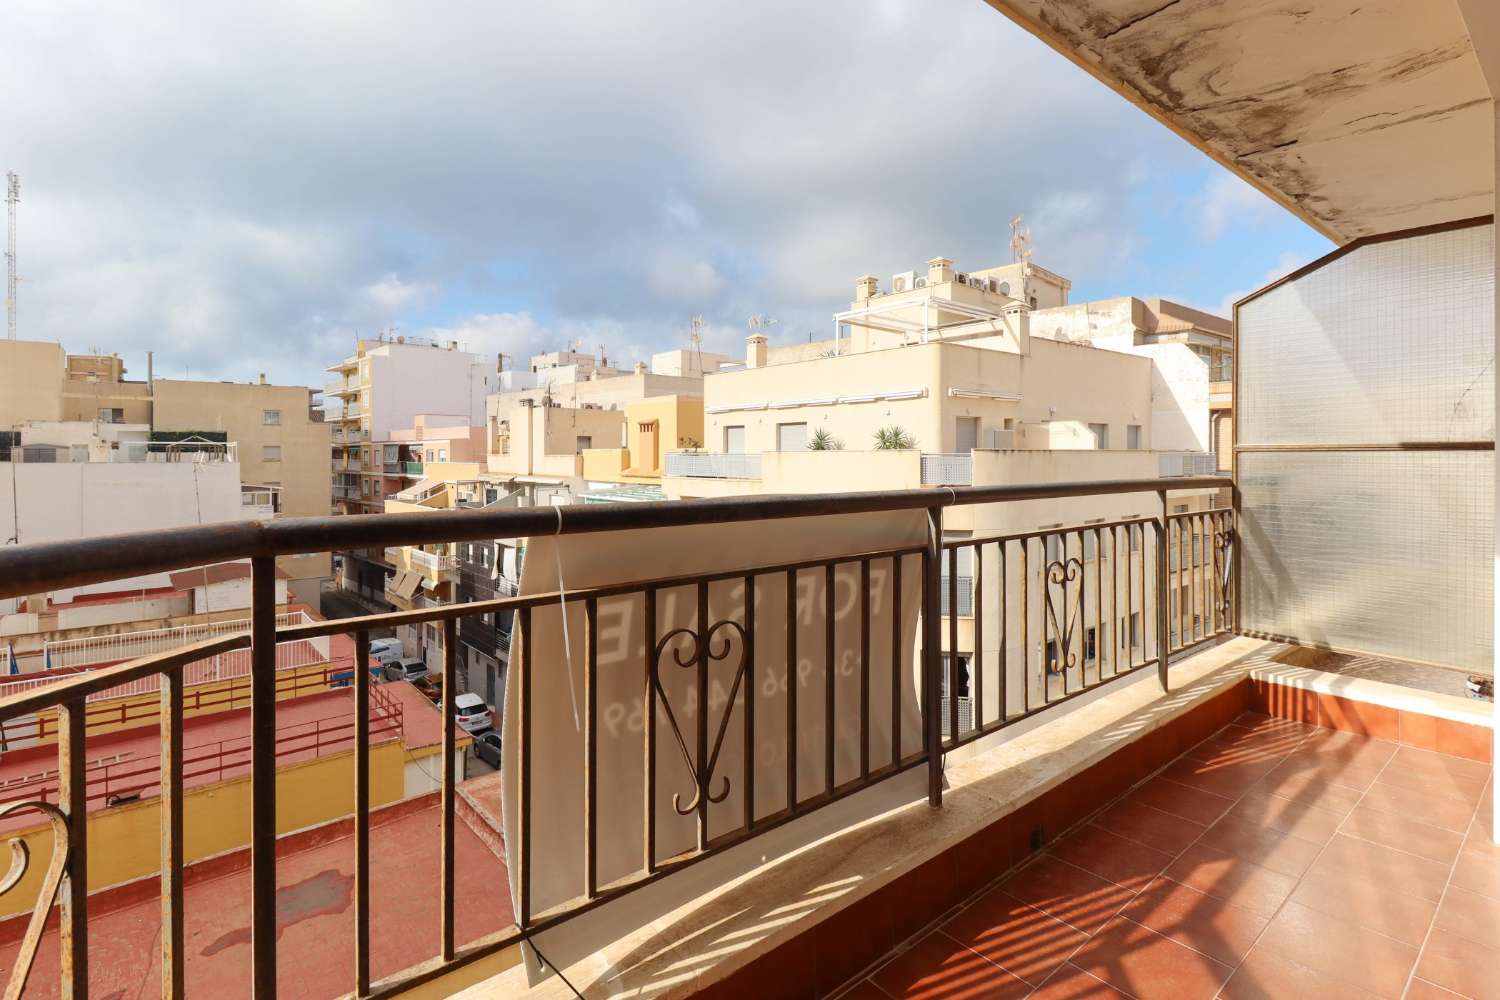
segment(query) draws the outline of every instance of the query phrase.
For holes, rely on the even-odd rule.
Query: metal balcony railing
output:
[[[921,481],[922,485],[965,486],[972,484],[972,455],[968,453],[941,454],[937,453],[923,453],[920,458],[921,468]]]
[[[353,992],[387,997],[515,946],[523,940],[835,801],[916,768],[925,772],[928,804],[942,806],[944,753],[1151,666],[1165,689],[1171,651],[1230,632],[1234,621],[1235,513],[1227,509],[1169,516],[1169,492],[1218,488],[1225,480],[1207,477],[634,504],[492,509],[239,522],[69,542],[0,547],[0,600],[248,557],[252,567],[250,628],[78,674],[0,698],[0,723],[46,715],[58,726],[56,795],[5,803],[6,813],[37,811],[54,832],[50,877],[34,904],[38,922],[61,897],[60,973],[64,994],[85,991],[89,968],[87,703],[91,695],[154,677],[159,686],[160,778],[141,777],[142,790],[160,795],[163,966],[180,985],[188,951],[184,914],[184,710],[190,665],[241,651],[249,660],[251,840],[250,990],[255,996],[274,996],[277,982],[277,644],[352,634],[357,665],[369,662],[370,629],[432,624],[442,632],[441,813],[438,942],[434,959],[371,983],[371,702],[379,697],[365,668],[352,670],[354,774]],[[276,558],[299,553],[747,522],[900,510],[923,511],[928,542],[877,545],[854,555],[723,569],[706,561],[700,573],[326,621],[277,623]],[[459,691],[457,621],[471,615],[514,615],[508,675],[517,708],[503,779],[516,804],[507,838],[516,903],[514,925],[461,947],[456,939],[456,731],[452,700]],[[634,873],[601,877],[599,812],[591,808],[602,782],[620,782],[613,754],[601,754],[599,636],[617,634],[624,600],[645,651],[613,665],[646,700],[633,752],[645,820]],[[951,506],[1157,492],[1160,515],[941,542],[945,509]],[[551,634],[563,606],[583,624],[570,638],[580,673],[579,726],[542,714],[531,696],[537,676],[558,666],[532,659],[544,628]],[[575,895],[538,905],[532,886],[537,838],[578,838],[579,868],[562,876]],[[584,774],[578,788],[540,787],[535,724],[575,739]],[[823,761],[856,761],[846,772],[825,765],[823,781],[795,783],[778,804],[757,801],[756,777],[797,772],[797,753],[817,744]],[[577,796],[576,829],[536,829],[530,821],[540,797]],[[673,804],[697,838],[685,851],[658,842],[655,816],[671,814]],[[709,825],[709,804],[733,795],[744,800],[737,826]],[[705,749],[725,742],[759,748],[729,772]],[[30,937],[11,964],[11,990],[23,989],[37,953]],[[955,589],[966,566],[972,619],[960,632],[963,606],[955,593],[943,613],[943,578]],[[1169,572],[1166,551],[1195,541],[1211,556]],[[673,628],[667,620],[684,596],[698,609],[689,626]],[[724,597],[773,587],[791,598],[734,603]],[[893,654],[870,654],[873,630],[890,624]],[[852,692],[860,696],[857,727],[834,714]],[[859,652],[848,662],[833,657],[839,633]],[[20,882],[33,858],[19,856],[6,890]],[[773,729],[754,720],[767,709],[780,718]],[[706,701],[722,679],[727,705]],[[795,683],[770,683],[799,663]],[[965,686],[953,674],[962,660],[970,673]],[[916,695],[897,678],[918,676]],[[906,716],[913,696],[921,725]],[[804,630],[819,636],[798,651]]]
[[[973,613],[973,580],[971,576],[961,575],[951,579],[945,571],[940,581],[940,612],[944,615],[952,614],[956,605],[958,617],[971,617]],[[956,585],[950,586],[950,578]]]
[[[665,475],[700,478],[746,479],[755,480],[761,477],[762,462],[760,453],[668,452],[665,461]]]
[[[1215,454],[1208,452],[1164,452],[1159,455],[1159,475],[1163,477],[1211,476],[1218,473],[1218,459]]]

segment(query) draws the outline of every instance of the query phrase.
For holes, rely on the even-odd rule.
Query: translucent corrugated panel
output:
[[[1249,453],[1240,455],[1243,627],[1341,648],[1490,672],[1494,504],[1492,451],[1417,452]]]
[[[1461,445],[1494,440],[1494,283],[1493,226],[1480,226],[1365,246],[1243,305],[1238,315],[1238,438],[1237,473],[1241,491],[1242,627],[1340,648],[1438,663],[1487,673],[1492,670],[1494,451],[1462,450]],[[1437,445],[1440,450],[1362,450],[1358,447],[1411,444]]]
[[[1494,272],[1493,226],[1481,226],[1366,246],[1244,304],[1239,313],[1238,444],[1451,441],[1493,438]]]

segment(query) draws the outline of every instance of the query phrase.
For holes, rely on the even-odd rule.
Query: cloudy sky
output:
[[[391,327],[521,356],[576,340],[620,360],[683,343],[690,316],[706,317],[709,346],[739,354],[749,314],[776,316],[781,338],[825,337],[860,273],[888,276],[941,253],[972,269],[1008,261],[1009,218],[1024,212],[1039,263],[1072,278],[1074,299],[1156,294],[1212,309],[1330,247],[1327,242],[977,0],[708,3],[697,0],[379,3],[290,2],[102,5],[61,0],[8,0],[0,45],[0,168],[20,173],[20,336],[122,353],[137,376],[152,349],[158,374],[322,384],[324,366],[349,352],[356,335]]]

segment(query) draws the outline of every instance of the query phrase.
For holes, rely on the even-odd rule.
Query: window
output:
[[[724,452],[734,454],[743,454],[745,449],[745,427],[741,425],[733,425],[724,427]]]
[[[1129,632],[1130,646],[1133,648],[1139,648],[1141,644],[1140,627],[1140,613],[1134,612],[1130,615],[1129,626]]]
[[[278,409],[268,409],[263,411],[263,425],[268,426],[279,426],[281,423],[281,411]]]
[[[267,445],[262,447],[262,462],[277,462],[281,461],[281,450],[280,446]]]
[[[98,421],[105,423],[124,423],[124,411],[120,408],[109,408],[105,407],[98,410]]]
[[[778,451],[797,451],[806,450],[808,437],[807,430],[807,423],[785,423],[777,425],[777,433]]]
[[[952,665],[953,683],[955,693],[958,698],[967,698],[970,694],[970,656],[961,654],[956,657],[956,662]],[[942,657],[941,686],[942,696],[945,700],[948,696],[950,669],[950,654],[943,652]]]
[[[434,450],[430,448],[426,450],[426,461],[430,463],[431,462],[435,461],[435,454]]]
[[[1095,660],[1097,649],[1096,634],[1096,630],[1094,626],[1088,626],[1085,632],[1084,643],[1084,656],[1085,660],[1091,662]]]
[[[584,450],[592,448],[592,436],[578,436],[576,439],[576,451],[581,452]]]
[[[1108,449],[1109,445],[1109,431],[1108,424],[1104,423],[1089,423],[1088,426],[1094,437],[1096,449]]]
[[[1133,450],[1138,450],[1142,448],[1142,438],[1141,434],[1142,428],[1140,424],[1130,424],[1126,426],[1126,448]]]
[[[978,446],[979,432],[979,417],[957,417],[956,422],[956,441],[955,452],[960,453],[970,452]]]
[[[438,462],[447,462],[447,453],[445,448],[440,448],[438,452]]]

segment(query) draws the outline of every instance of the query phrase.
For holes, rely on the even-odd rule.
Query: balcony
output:
[[[698,478],[757,480],[761,475],[761,454],[690,452],[669,452],[665,458],[665,475]]]
[[[420,478],[423,474],[423,463],[420,461],[412,461],[408,460],[400,463],[400,471],[404,476],[414,478]]]
[[[970,485],[973,481],[973,459],[971,453],[937,454],[922,453],[921,458],[921,484],[926,485],[954,486],[961,485]]]
[[[747,501],[743,513],[696,502],[598,513],[596,506],[563,508],[562,533],[571,534],[604,517],[612,529],[675,526],[718,520],[730,527],[750,515],[774,519],[831,512],[824,540],[848,514],[904,509],[917,519],[883,545],[851,554],[778,559],[768,551],[732,576],[759,589],[755,611],[733,605],[714,552],[690,550],[686,559],[704,569],[685,577],[596,585],[570,580],[565,606],[557,593],[502,596],[473,608],[412,600],[401,621],[448,629],[460,616],[508,611],[525,641],[512,665],[523,688],[542,681],[547,650],[570,645],[585,664],[620,655],[589,622],[619,622],[629,606],[653,608],[655,659],[646,663],[610,660],[611,676],[627,670],[651,679],[660,715],[651,727],[677,729],[685,747],[723,742],[718,717],[692,712],[673,662],[726,673],[730,701],[754,697],[756,719],[794,719],[792,742],[764,720],[727,743],[755,737],[762,750],[736,763],[695,769],[696,804],[682,812],[681,764],[661,741],[652,771],[633,780],[604,762],[640,761],[640,733],[591,710],[581,713],[580,747],[599,758],[578,787],[601,790],[637,780],[657,807],[677,798],[679,819],[663,824],[645,867],[632,871],[593,853],[607,832],[587,818],[567,837],[548,819],[546,840],[587,845],[576,892],[534,875],[550,848],[522,826],[506,833],[519,894],[517,925],[464,944],[456,938],[458,888],[474,875],[454,871],[450,846],[439,885],[439,963],[397,973],[391,982],[416,983],[438,971],[479,963],[498,971],[515,962],[517,935],[552,927],[700,861],[713,863],[733,847],[866,791],[943,803],[942,761],[990,737],[1135,676],[1169,678],[1166,657],[1224,637],[1232,624],[1232,510],[1205,512],[1167,522],[1144,517],[1045,532],[980,536],[928,549],[926,525],[964,497],[918,491]],[[132,659],[0,700],[0,721],[63,709],[102,687],[179,674],[207,657],[239,649],[253,665],[272,638],[285,642],[350,634],[361,644],[382,617],[327,622],[277,622],[274,607],[262,601],[253,607],[249,628]],[[530,536],[532,548],[558,533],[558,508],[525,508],[388,515],[344,538],[337,517],[321,529],[328,545],[384,543],[416,570],[455,572],[456,559],[414,547],[446,532],[453,540]],[[0,594],[31,592],[142,572],[141,556],[103,540],[70,563],[47,545],[0,551]],[[153,549],[151,568],[203,559],[210,543],[217,559],[251,554],[258,581],[274,569],[273,555],[305,550],[295,521],[168,532],[172,544]],[[746,683],[731,662],[713,665],[759,633],[769,645],[752,669],[775,671],[777,618],[801,623],[781,638],[814,662],[814,673],[785,691]],[[256,738],[250,752],[256,834],[251,846],[254,870],[270,873],[276,864],[275,754]],[[751,821],[735,822],[711,803],[742,802],[751,781],[772,788],[775,768],[750,762],[800,753],[809,761],[837,761],[836,770],[800,779],[788,802],[754,802]],[[254,936],[252,975],[268,977],[278,961],[306,962],[311,942],[291,930]],[[551,707],[510,736],[521,775],[546,753],[539,734],[576,732],[549,714],[560,705]],[[1086,573],[1072,572],[1055,537],[1085,530],[1118,543]],[[1165,556],[1185,531],[1217,540],[1204,564],[1168,572]],[[457,806],[455,729],[447,726],[438,802],[451,827]],[[276,911],[276,881],[252,879],[250,926],[270,927]],[[1101,495],[1205,486],[1201,481],[1149,481],[1074,487]],[[1201,616],[1169,632],[1161,582]],[[172,908],[161,946],[172,955],[185,955],[181,908]],[[366,954],[370,897],[355,893],[355,952]],[[955,578],[959,599],[945,611],[940,561],[972,567]],[[183,815],[172,789],[182,766],[166,754],[162,809]],[[268,718],[281,709],[271,688],[251,684],[251,708]],[[80,752],[57,757],[59,781],[68,788],[88,747],[71,735]],[[54,821],[78,838],[95,817],[67,811],[65,798]],[[163,857],[181,859],[181,818],[163,826]],[[898,679],[919,675],[922,692],[968,687],[964,699],[928,698]],[[674,597],[685,588],[719,620],[680,618],[692,606]],[[90,897],[74,892],[65,921],[87,922]],[[822,668],[838,647],[854,651],[853,670]],[[349,967],[346,988],[369,992],[364,967]],[[579,617],[577,631],[562,633],[556,614],[564,606]],[[356,838],[357,870],[370,868],[369,838]],[[1131,644],[1120,629],[1132,614],[1147,623]],[[823,594],[852,594],[834,621]],[[356,832],[370,823],[370,808],[356,801],[352,819]],[[159,879],[169,893],[185,876],[174,865]],[[520,799],[541,805],[537,790],[520,778]],[[855,697],[864,708],[848,717],[833,707]],[[457,649],[442,666],[451,692]],[[982,650],[968,665],[947,651]],[[583,677],[583,691],[596,690],[603,673]],[[80,853],[64,860],[79,873],[88,862]],[[365,671],[353,671],[357,692],[370,684]],[[685,833],[698,847],[668,846]],[[1005,488],[996,488],[984,502],[1003,502]],[[356,713],[358,740],[370,738]],[[503,877],[485,892],[505,892]]]

